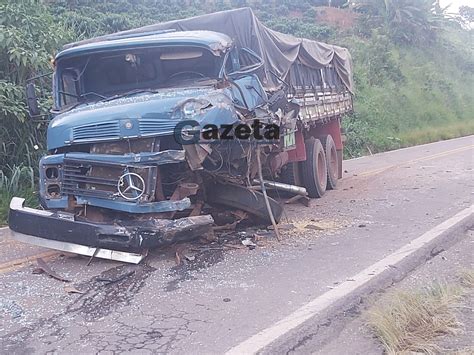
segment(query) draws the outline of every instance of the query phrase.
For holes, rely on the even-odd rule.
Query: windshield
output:
[[[201,47],[175,46],[141,49],[129,49],[125,51],[115,51],[70,58],[59,61],[57,70],[59,82],[57,94],[59,109],[82,103],[93,102],[119,97],[125,94],[134,94],[145,91],[154,91],[162,88],[195,85],[208,85],[217,79],[222,65],[223,59],[207,49]]]

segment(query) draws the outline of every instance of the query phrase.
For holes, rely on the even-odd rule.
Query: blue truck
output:
[[[283,209],[280,204],[266,194],[266,189],[278,189],[312,197],[321,197],[327,189],[334,189],[341,175],[343,140],[340,124],[342,116],[352,110],[352,70],[349,52],[344,48],[292,37],[270,30],[261,24],[250,9],[244,8],[148,26],[66,45],[55,57],[52,81],[53,104],[47,134],[47,154],[39,163],[39,196],[43,210],[23,207],[23,199],[15,197],[10,204],[9,225],[16,238],[26,242],[75,253],[136,263],[143,259],[149,249],[212,234],[217,223],[215,209],[242,210],[247,215],[267,223],[278,221]],[[41,115],[33,79],[27,86],[28,108],[32,117]]]

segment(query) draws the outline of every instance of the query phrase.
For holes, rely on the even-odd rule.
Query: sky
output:
[[[449,9],[448,7],[448,12],[451,13],[458,13],[459,7],[462,6],[466,5],[467,6],[474,7],[474,0],[440,0],[440,5],[443,7],[450,5]]]

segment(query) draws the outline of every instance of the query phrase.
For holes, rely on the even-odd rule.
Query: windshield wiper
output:
[[[102,99],[106,99],[107,97],[97,93],[93,92],[87,92],[85,93],[80,95],[81,98],[88,96],[94,96]]]
[[[67,95],[65,96],[73,97],[77,99],[81,99],[86,97],[89,96],[93,96],[97,97],[101,99],[106,99],[107,97],[97,93],[93,92],[87,92],[82,94],[78,94],[70,93],[63,91],[57,91],[62,95]]]
[[[136,94],[148,92],[155,93],[159,91],[155,89],[135,89],[124,93],[123,93],[111,96],[103,99],[101,102],[105,102],[120,98],[125,97]]]

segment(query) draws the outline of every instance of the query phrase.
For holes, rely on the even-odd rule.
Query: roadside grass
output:
[[[349,48],[353,56],[356,87],[354,101],[354,114],[342,119],[348,140],[345,146],[345,154],[348,158],[474,134],[474,92],[471,87],[474,76],[474,62],[468,53],[471,49],[468,33],[463,33],[446,31],[438,43],[430,47],[404,47],[396,46],[376,36],[366,40],[356,37],[345,38],[343,44]]]
[[[404,146],[410,146],[434,142],[441,140],[446,140],[474,134],[474,120],[472,121],[466,121],[454,122],[448,125],[443,125],[436,127],[428,127],[421,129],[417,129],[407,132],[401,133],[399,137]]]
[[[19,166],[14,166],[0,171],[0,227],[7,224],[8,220],[8,215],[10,200],[15,196],[25,198],[25,203],[27,206],[38,207],[38,200],[35,186],[34,173],[33,169],[31,167]]]
[[[467,288],[474,288],[474,269],[465,269],[460,272],[460,280],[462,285]]]
[[[473,355],[474,353],[474,347],[470,347],[468,348],[457,350],[453,352],[449,352],[449,355]]]
[[[462,324],[456,319],[456,307],[460,302],[467,289],[473,287],[474,270],[461,273],[459,283],[450,284],[437,282],[424,288],[413,291],[394,291],[388,294],[368,311],[367,316],[368,325],[372,328],[376,335],[383,345],[387,353],[392,354],[416,352],[434,354],[443,350],[436,344],[435,338],[442,335],[455,334],[461,331]]]

